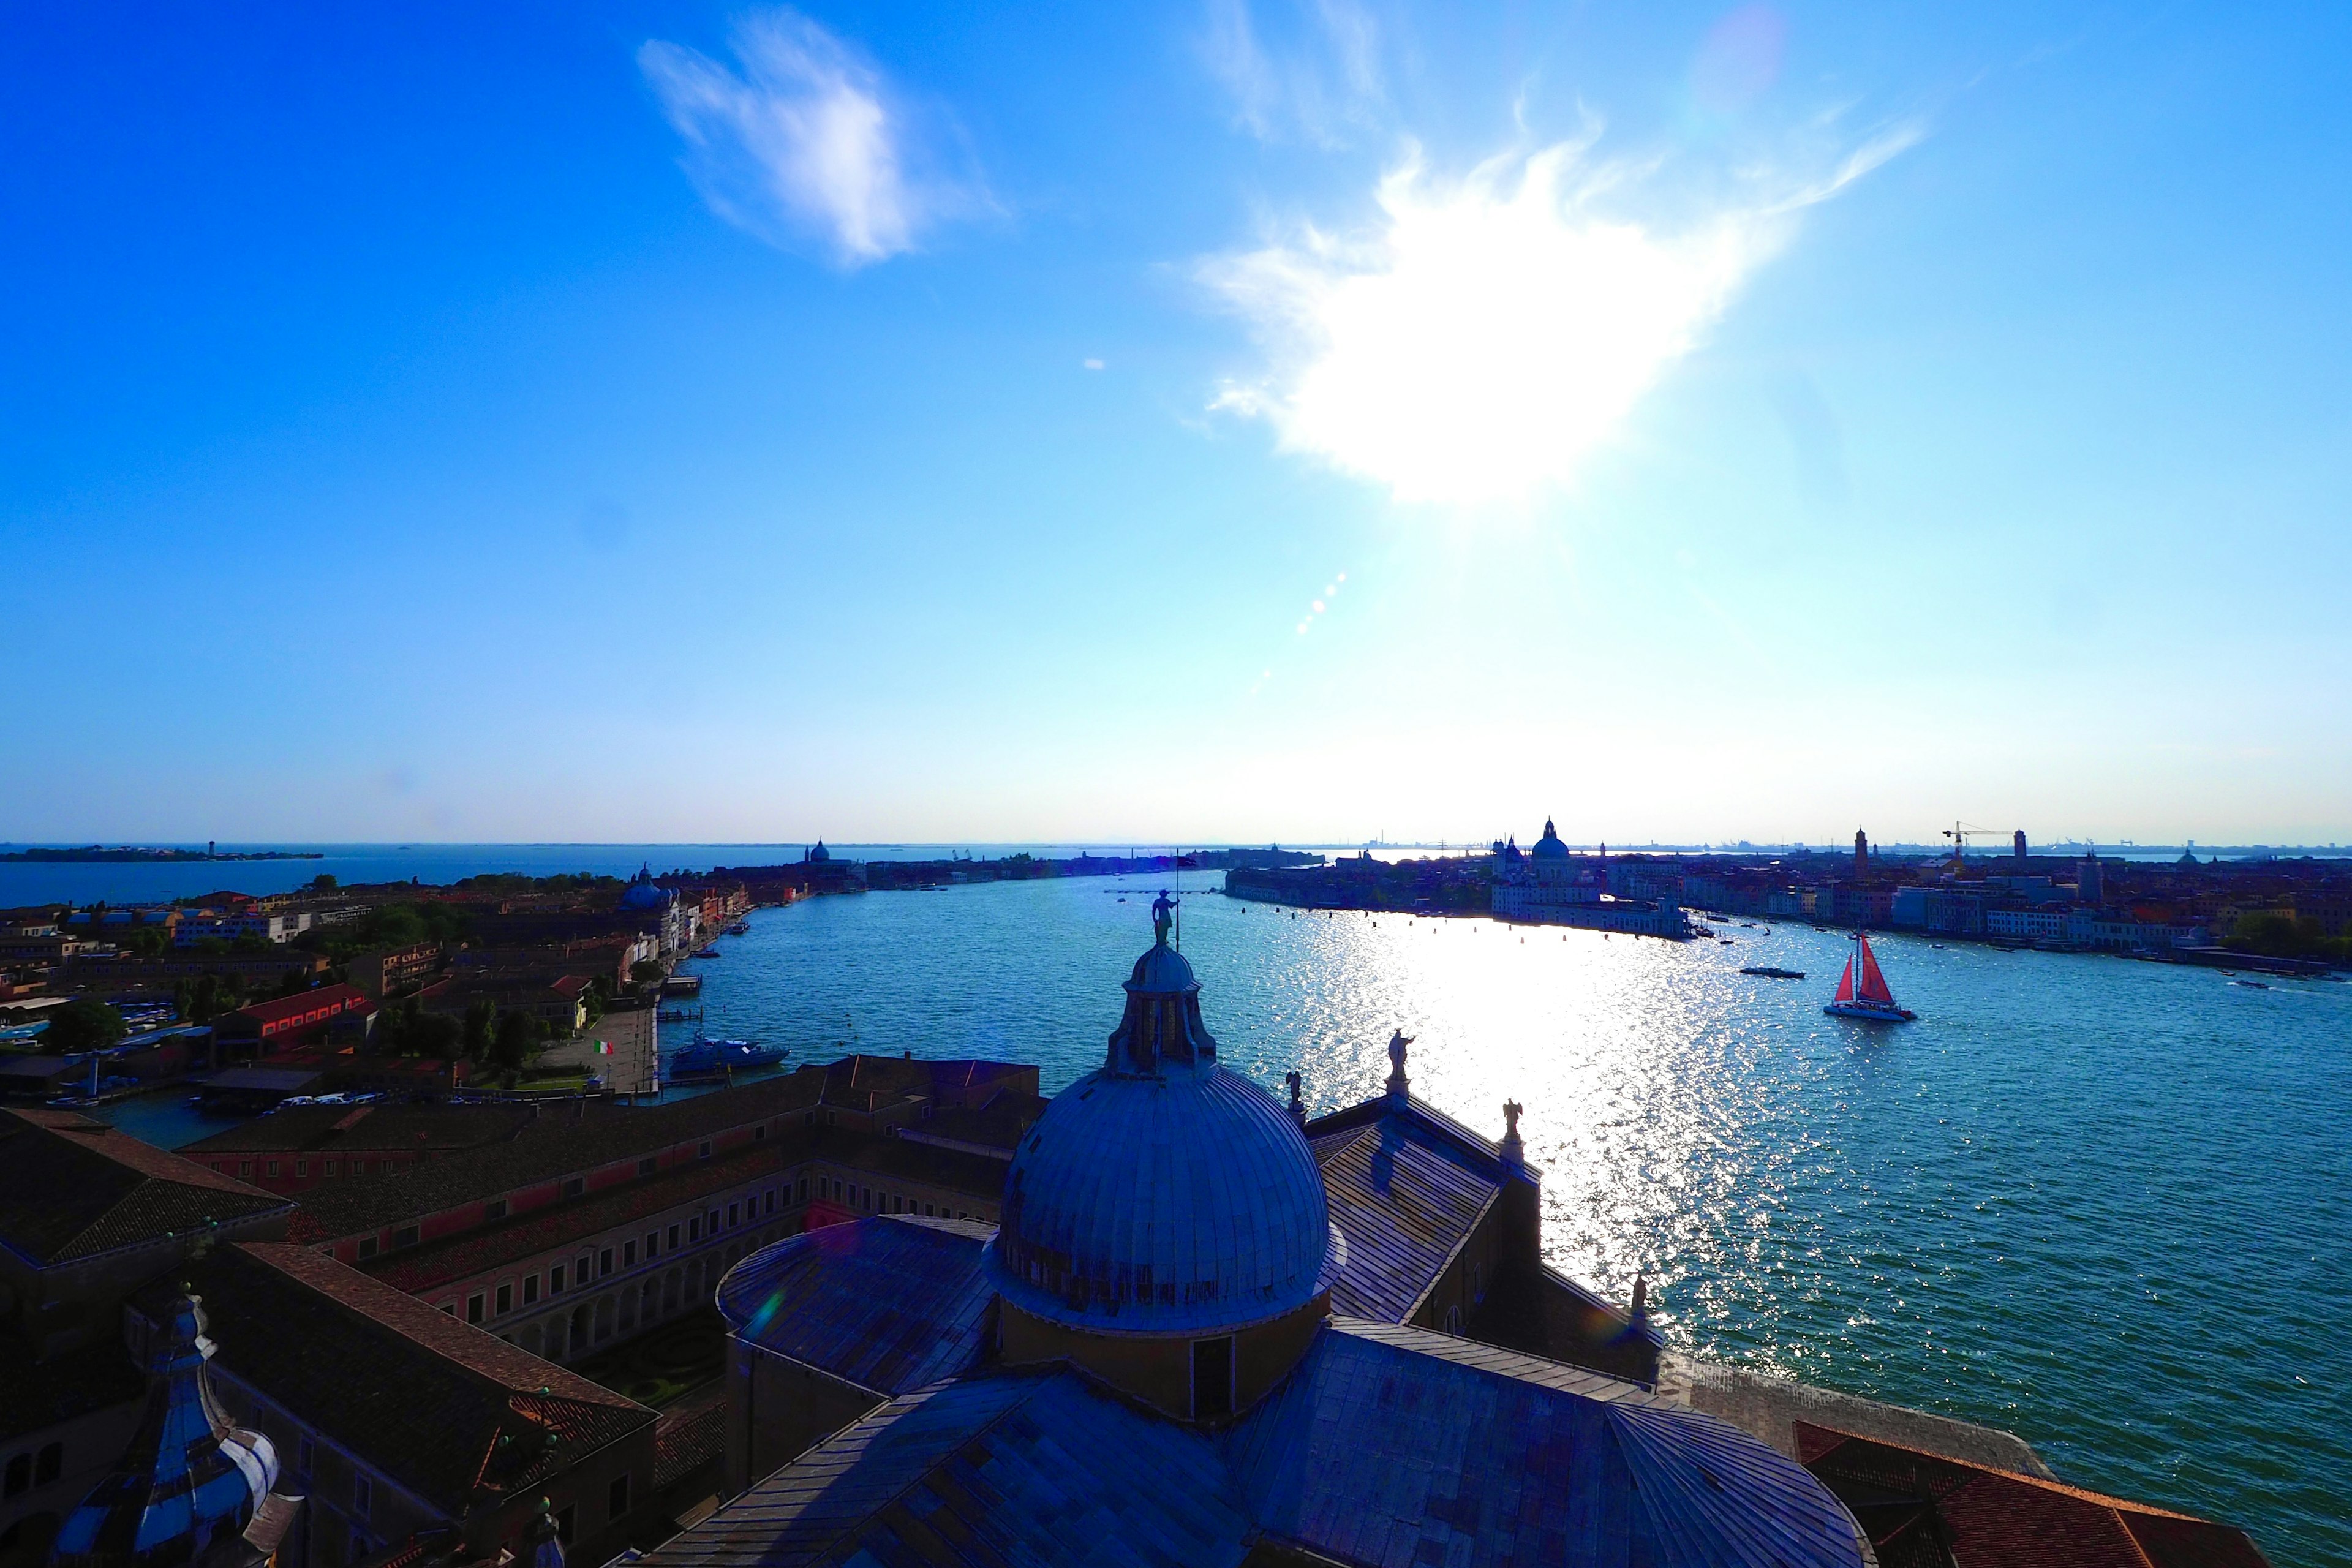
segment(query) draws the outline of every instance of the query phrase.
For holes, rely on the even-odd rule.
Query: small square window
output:
[[[295,1175],[299,1178],[309,1176],[309,1161],[305,1159],[296,1159],[295,1163]]]
[[[630,1477],[625,1473],[612,1481],[608,1487],[607,1506],[608,1521],[620,1520],[628,1512],[630,1502]]]
[[[688,1221],[688,1238],[689,1242],[698,1240],[700,1236],[701,1220],[698,1217]]]
[[[637,1161],[637,1174],[642,1177],[655,1174],[658,1167],[658,1156],[646,1156]]]
[[[584,1192],[584,1178],[576,1176],[564,1179],[562,1187],[562,1195],[566,1197],[574,1197],[582,1195]]]
[[[356,1256],[362,1260],[373,1258],[377,1255],[379,1249],[377,1238],[371,1237],[362,1238],[357,1242]]]
[[[268,1160],[267,1163],[267,1175],[273,1178],[280,1175],[280,1162],[277,1160]]]
[[[667,1228],[667,1247],[674,1252],[680,1245],[680,1226],[674,1224]]]
[[[496,1288],[495,1300],[495,1309],[498,1315],[503,1316],[512,1310],[513,1300],[513,1285],[509,1282],[500,1284]]]
[[[396,1228],[393,1234],[392,1244],[396,1249],[416,1246],[419,1239],[419,1228],[415,1224]]]
[[[339,1162],[334,1159],[326,1159],[322,1164],[322,1174],[331,1176],[339,1173]]]
[[[552,1267],[549,1272],[549,1289],[551,1294],[559,1293],[565,1288],[565,1266],[559,1264]]]
[[[730,1203],[727,1211],[727,1225],[730,1229],[740,1224],[740,1203]]]
[[[527,1306],[539,1301],[541,1289],[541,1280],[540,1276],[535,1273],[525,1278],[522,1284],[522,1301]]]
[[[241,1160],[239,1163],[238,1174],[242,1177],[250,1177],[253,1173],[253,1162],[249,1160]]]
[[[598,1272],[600,1277],[611,1274],[614,1267],[614,1253],[613,1248],[607,1247],[601,1249],[598,1258]]]
[[[764,1124],[754,1127],[753,1135],[754,1143],[764,1142],[767,1130]]]
[[[702,1140],[698,1145],[698,1153],[699,1158],[707,1159],[710,1157],[712,1152],[712,1142],[709,1140]]]
[[[485,1205],[484,1215],[486,1221],[499,1221],[509,1216],[509,1200],[502,1198],[489,1201]]]
[[[485,1297],[478,1293],[468,1296],[467,1302],[467,1320],[469,1324],[480,1324],[484,1320]]]
[[[634,1239],[624,1244],[622,1263],[624,1268],[634,1267],[637,1260],[637,1244]]]
[[[775,1191],[772,1189],[764,1194],[763,1213],[769,1215],[772,1215],[775,1209],[776,1194]]]
[[[659,1232],[647,1233],[644,1240],[645,1256],[649,1262],[658,1254]]]

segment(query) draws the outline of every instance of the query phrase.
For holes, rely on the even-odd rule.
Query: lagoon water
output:
[[[1644,1271],[1676,1347],[2018,1431],[2069,1481],[2243,1524],[2276,1563],[2352,1562],[2343,1479],[2352,1471],[2352,985],[2311,982],[2252,991],[2206,970],[1885,939],[1881,960],[1918,1023],[1894,1028],[1843,1023],[1820,1013],[1846,950],[1841,939],[1800,926],[1725,928],[1734,943],[1674,943],[1469,921],[1297,913],[1225,899],[1195,873],[1181,928],[1224,1061],[1279,1093],[1283,1073],[1300,1069],[1318,1111],[1378,1093],[1392,1027],[1411,1035],[1413,1092],[1492,1136],[1517,1098],[1531,1161],[1542,1168],[1549,1260],[1621,1299]],[[1035,1061],[1049,1093],[1099,1063],[1128,966],[1150,940],[1150,879],[999,884],[816,900],[761,913],[702,971],[709,1032],[788,1045],[797,1059],[849,1048]],[[1803,983],[1743,977],[1743,963],[1808,971]]]

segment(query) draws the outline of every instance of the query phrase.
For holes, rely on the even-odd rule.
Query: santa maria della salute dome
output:
[[[1220,1066],[1200,1013],[1198,981],[1170,939],[1171,912],[1164,898],[1155,906],[1156,942],[1135,963],[1105,1065],[1060,1094],[1019,1145],[1005,1183],[1001,1230],[988,1250],[991,1277],[1004,1300],[1032,1318],[1077,1330],[1162,1333],[1243,1329],[1300,1310],[1328,1291],[1345,1255],[1313,1153],[1291,1116],[1260,1088]]]

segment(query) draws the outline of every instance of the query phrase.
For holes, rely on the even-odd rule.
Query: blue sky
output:
[[[1571,839],[1927,837],[1955,816],[2044,837],[2352,841],[2347,632],[2347,20],[2320,8],[1537,5],[1461,8],[1218,0],[1153,7],[657,6],[52,8],[13,27],[0,184],[0,536],[17,705],[0,752],[0,837],[673,840],[1474,837],[1559,820]]]

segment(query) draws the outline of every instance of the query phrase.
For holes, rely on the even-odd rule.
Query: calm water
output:
[[[2352,1273],[2344,1253],[2352,1230],[2352,985],[2302,982],[2255,992],[2209,973],[2108,959],[1884,942],[1889,979],[1923,1021],[1888,1031],[1822,1016],[1844,944],[1804,927],[1727,928],[1736,944],[1662,942],[1387,916],[1300,916],[1197,892],[1184,903],[1182,935],[1226,1062],[1273,1088],[1297,1068],[1318,1110],[1377,1093],[1391,1027],[1419,1037],[1410,1062],[1416,1094],[1495,1135],[1506,1097],[1521,1100],[1530,1158],[1543,1168],[1551,1261],[1622,1298],[1645,1270],[1679,1347],[2020,1432],[2069,1480],[2242,1523],[2280,1563],[2352,1561],[2342,1481],[2352,1470]],[[846,1047],[1036,1061],[1049,1093],[1099,1062],[1129,963],[1149,942],[1149,884],[1070,880],[821,900],[761,914],[702,971],[710,1032],[789,1044],[797,1057]],[[1802,984],[1741,977],[1741,963],[1808,970]]]

